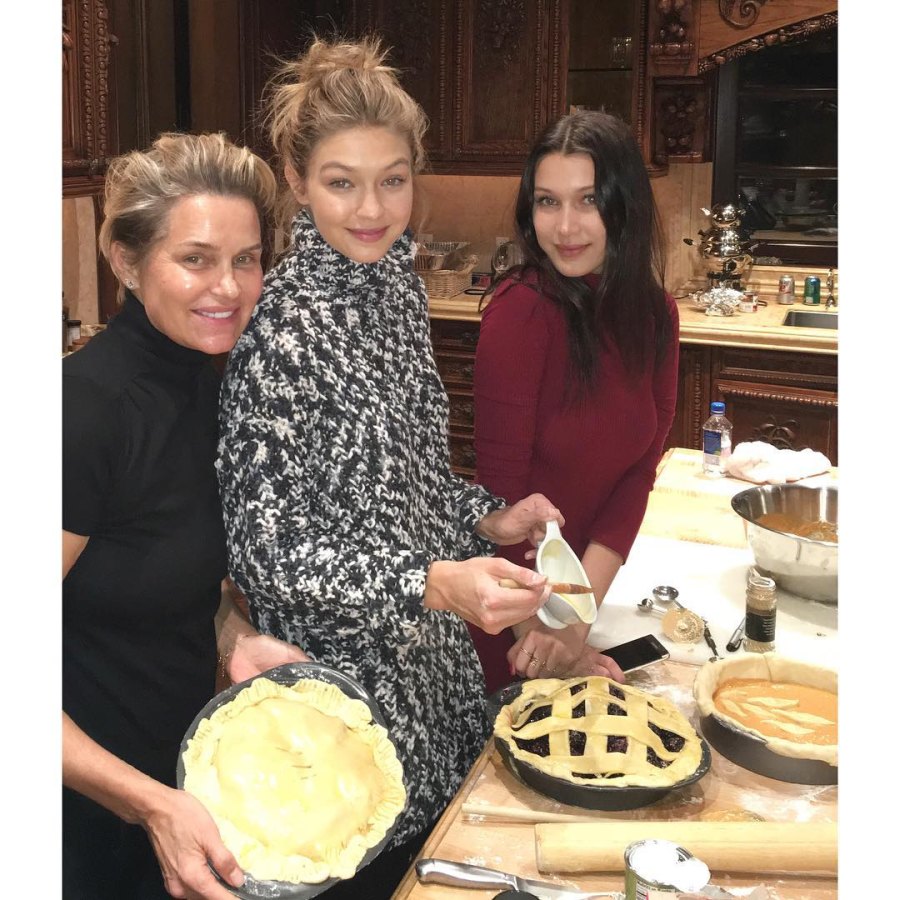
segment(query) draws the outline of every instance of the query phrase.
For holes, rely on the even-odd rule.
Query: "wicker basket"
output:
[[[456,270],[433,270],[417,272],[424,282],[428,296],[432,299],[449,299],[467,288],[471,286],[471,274],[474,270],[477,263],[478,256],[468,256],[462,269]]]

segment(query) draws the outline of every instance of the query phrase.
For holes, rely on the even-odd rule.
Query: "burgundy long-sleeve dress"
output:
[[[589,397],[573,402],[567,399],[565,388],[573,386],[565,318],[560,307],[526,283],[507,281],[498,288],[483,315],[475,368],[475,440],[478,482],[511,504],[534,492],[542,492],[561,510],[566,520],[562,535],[580,557],[593,540],[627,558],[645,512],[656,469],[673,420],[676,401],[678,356],[678,313],[673,299],[666,297],[674,329],[669,350],[654,370],[638,376],[628,376],[616,347],[600,348],[600,377]],[[511,629],[493,637],[470,625],[485,673],[489,693],[512,680],[505,654],[515,641]],[[525,543],[497,549],[499,554],[521,565],[532,566],[523,556],[529,545]],[[653,322],[648,322],[648,341],[653,339]]]

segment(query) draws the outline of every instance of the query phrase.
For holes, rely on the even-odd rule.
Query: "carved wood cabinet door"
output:
[[[710,401],[717,400],[726,402],[726,415],[733,423],[733,444],[748,441],[762,441],[783,449],[801,450],[808,447],[825,454],[833,465],[838,465],[838,380],[836,355],[734,347],[715,347],[682,343],[680,349],[678,397],[674,422],[665,447],[702,448],[702,425],[708,416]]]
[[[453,150],[458,162],[479,163],[487,167],[513,164],[517,173],[536,136],[544,125],[562,113],[565,100],[562,4],[559,0],[531,2],[524,0],[470,0],[458,4],[457,46],[454,93]]]
[[[499,174],[519,175],[525,156],[541,127],[564,111],[567,0],[409,0],[401,5],[384,0],[371,0],[356,5],[353,19],[355,31],[373,29],[382,35],[391,49],[391,63],[400,69],[402,84],[423,107],[431,122],[425,144],[434,173]]]
[[[103,177],[109,159],[117,153],[116,121],[111,48],[115,39],[111,33],[108,4],[103,0],[62,0],[62,151],[64,196],[89,195],[102,191]]]
[[[429,127],[425,137],[425,146],[431,164],[450,160],[452,156],[451,133],[452,100],[453,30],[455,26],[457,4],[444,0],[407,0],[403,4],[392,3],[387,0],[377,0],[369,14],[356,22],[356,30],[375,30],[391,49],[389,62],[399,70],[402,84],[423,108],[429,119]]]

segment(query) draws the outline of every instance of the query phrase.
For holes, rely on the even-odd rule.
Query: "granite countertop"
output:
[[[748,313],[737,311],[731,316],[707,316],[702,309],[697,309],[690,297],[677,300],[680,320],[680,338],[682,343],[714,345],[729,345],[767,349],[785,350],[835,354],[838,347],[838,329],[789,326],[783,324],[786,315],[792,310],[814,311],[826,316],[837,316],[837,309],[825,310],[824,305],[807,306],[800,302],[782,306],[773,295],[760,294],[760,299],[766,302],[767,306],[759,306],[756,312]]]
[[[707,316],[703,310],[697,309],[689,296],[677,300],[680,319],[681,343],[709,345],[727,345],[755,348],[830,354],[836,354],[838,349],[838,329],[789,326],[782,324],[789,310],[815,311],[830,316],[837,316],[837,309],[826,310],[823,304],[817,307],[805,306],[800,300],[792,305],[779,305],[775,295],[760,292],[759,298],[767,303],[752,313],[735,312],[732,316],[721,317]],[[479,296],[461,293],[449,299],[429,300],[430,314],[434,319],[480,322]]]

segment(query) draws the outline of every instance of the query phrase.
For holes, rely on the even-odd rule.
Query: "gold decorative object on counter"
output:
[[[740,226],[742,217],[746,211],[741,204],[715,204],[711,209],[701,208],[702,212],[710,218],[710,228],[700,231],[699,253],[706,262],[708,288],[732,288],[739,291],[745,289],[740,277],[753,265],[752,253],[758,244],[745,238]],[[689,238],[684,238],[684,243],[693,246],[697,242]]]

